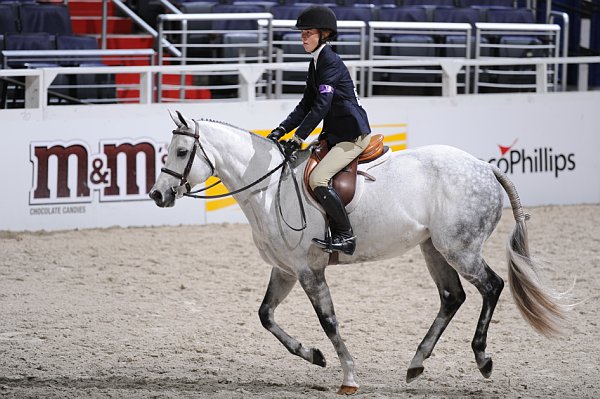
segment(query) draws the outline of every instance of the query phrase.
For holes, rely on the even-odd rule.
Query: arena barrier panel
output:
[[[290,112],[298,99],[230,102],[205,102],[194,104],[144,104],[57,107],[5,110],[0,115],[3,144],[0,150],[0,163],[6,192],[0,219],[0,230],[55,230],[79,228],[245,222],[244,214],[230,201],[219,202],[181,198],[173,209],[158,209],[146,194],[160,171],[173,125],[167,110],[176,109],[191,117],[221,120],[264,135]],[[539,94],[499,94],[447,97],[383,97],[362,99],[374,130],[386,135],[386,144],[397,150],[431,144],[454,145],[496,165],[507,172],[516,185],[524,205],[600,203],[600,113],[600,92],[566,92]]]

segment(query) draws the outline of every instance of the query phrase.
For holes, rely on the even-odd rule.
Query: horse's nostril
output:
[[[149,195],[151,199],[152,199],[158,204],[162,202],[162,194],[157,190],[152,190]]]

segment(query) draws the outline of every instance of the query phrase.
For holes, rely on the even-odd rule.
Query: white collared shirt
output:
[[[316,71],[317,61],[319,55],[322,50],[322,49],[328,44],[324,43],[323,44],[316,49],[316,50],[311,53],[313,57],[315,68]]]

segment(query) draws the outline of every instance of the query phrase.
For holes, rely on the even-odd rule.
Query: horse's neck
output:
[[[210,147],[206,149],[214,159],[216,171],[218,176],[229,190],[234,190],[252,183],[280,164],[283,159],[276,147],[266,140],[259,136],[228,125],[215,122],[206,123],[206,140]],[[265,187],[262,183],[259,187]]]

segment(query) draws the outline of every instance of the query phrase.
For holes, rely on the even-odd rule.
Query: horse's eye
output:
[[[188,154],[188,150],[186,149],[178,149],[177,152],[177,156],[180,157],[184,157]]]

